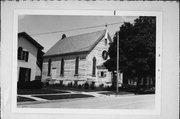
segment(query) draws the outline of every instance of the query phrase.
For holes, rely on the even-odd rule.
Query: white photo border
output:
[[[161,109],[161,87],[162,57],[162,12],[156,11],[153,12],[149,11],[127,11],[109,10],[33,10],[17,9],[14,11],[13,32],[13,49],[12,78],[13,79],[13,77],[17,77],[17,44],[18,24],[18,16],[21,15],[70,15],[99,16],[155,16],[156,18],[156,85],[155,90],[156,88],[155,95],[155,109],[153,110],[146,109],[142,110],[136,109],[77,109],[57,108],[21,108],[17,107],[17,79],[12,81],[12,112],[15,113],[48,113],[77,114],[102,114],[107,115],[111,114],[124,115],[160,115]],[[114,14],[114,11],[115,11],[116,14]]]

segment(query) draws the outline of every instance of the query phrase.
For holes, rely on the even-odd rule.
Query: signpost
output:
[[[116,87],[116,91],[117,95],[119,91],[119,81],[118,83],[119,77],[119,32],[117,32],[117,74]]]

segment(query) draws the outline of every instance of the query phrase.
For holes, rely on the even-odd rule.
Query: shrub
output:
[[[69,83],[68,82],[68,87],[72,87],[73,86],[72,83],[73,82]]]
[[[47,82],[46,81],[45,86],[49,86],[49,82]]]
[[[82,85],[78,85],[78,88],[81,89],[82,87]]]
[[[104,84],[100,84],[99,86],[100,88],[104,88]]]
[[[74,81],[74,83],[73,87],[76,87],[74,88],[78,87],[78,81]]]
[[[61,85],[59,84],[51,84],[52,87],[59,87]]]
[[[113,90],[112,86],[108,86],[104,88],[104,90],[111,91]]]
[[[96,87],[95,86],[95,82],[92,82],[90,86],[91,89],[95,89]]]
[[[39,80],[35,80],[31,82],[31,84],[30,88],[33,89],[41,89],[43,87],[43,83]]]
[[[39,80],[33,80],[35,81],[25,82],[18,82],[18,84],[17,88],[20,89],[41,89],[43,87],[43,83]]]
[[[20,89],[25,89],[27,87],[27,83],[25,82],[18,82],[17,84],[17,88]]]
[[[86,89],[89,89],[89,84],[86,82],[84,85],[85,90]]]
[[[63,87],[64,87],[63,82],[64,81],[60,81],[60,86]]]

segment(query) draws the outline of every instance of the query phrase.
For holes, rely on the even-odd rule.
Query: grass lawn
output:
[[[48,95],[34,96],[37,97],[45,99],[50,100],[65,99],[76,98],[82,98],[93,97],[95,96],[81,94],[69,94],[67,95]]]
[[[33,99],[24,97],[18,96],[17,98],[17,102],[23,102],[32,101],[36,101]]]
[[[111,95],[116,95],[116,93],[112,91],[108,91],[110,92],[104,92],[98,94]],[[128,94],[132,94],[133,93],[127,92],[118,92],[118,95]]]
[[[22,89],[17,91],[17,94],[23,95],[36,94],[48,94],[61,93],[67,93],[69,92],[55,90],[46,88],[42,88],[44,89]]]

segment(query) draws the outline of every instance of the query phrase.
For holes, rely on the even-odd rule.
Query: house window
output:
[[[64,74],[64,59],[61,59],[61,70],[60,75],[63,76]]]
[[[23,61],[26,57],[26,51],[23,51],[22,54],[22,59]]]
[[[23,59],[21,58],[22,56],[22,51],[23,51],[22,47],[19,47],[18,50],[18,60],[19,60]]]
[[[22,47],[19,47],[18,50],[18,60],[23,60],[27,62],[28,62],[29,54],[29,52],[28,51],[24,51]]]
[[[79,57],[76,57],[75,66],[75,76],[78,76],[79,62]]]
[[[29,52],[27,51],[23,51],[22,56],[22,60],[26,60],[24,61],[28,62],[29,54]]]
[[[29,52],[28,51],[24,51],[25,53],[25,58],[22,60],[26,60],[24,61],[28,62],[29,54]]]
[[[92,74],[93,77],[97,76],[96,75],[96,58],[94,56],[93,61]]]
[[[99,78],[103,78],[106,77],[106,71],[99,71],[98,74]]]
[[[48,76],[50,76],[51,72],[51,59],[49,59],[48,64]]]
[[[101,73],[101,77],[106,77],[106,72],[102,71]]]

